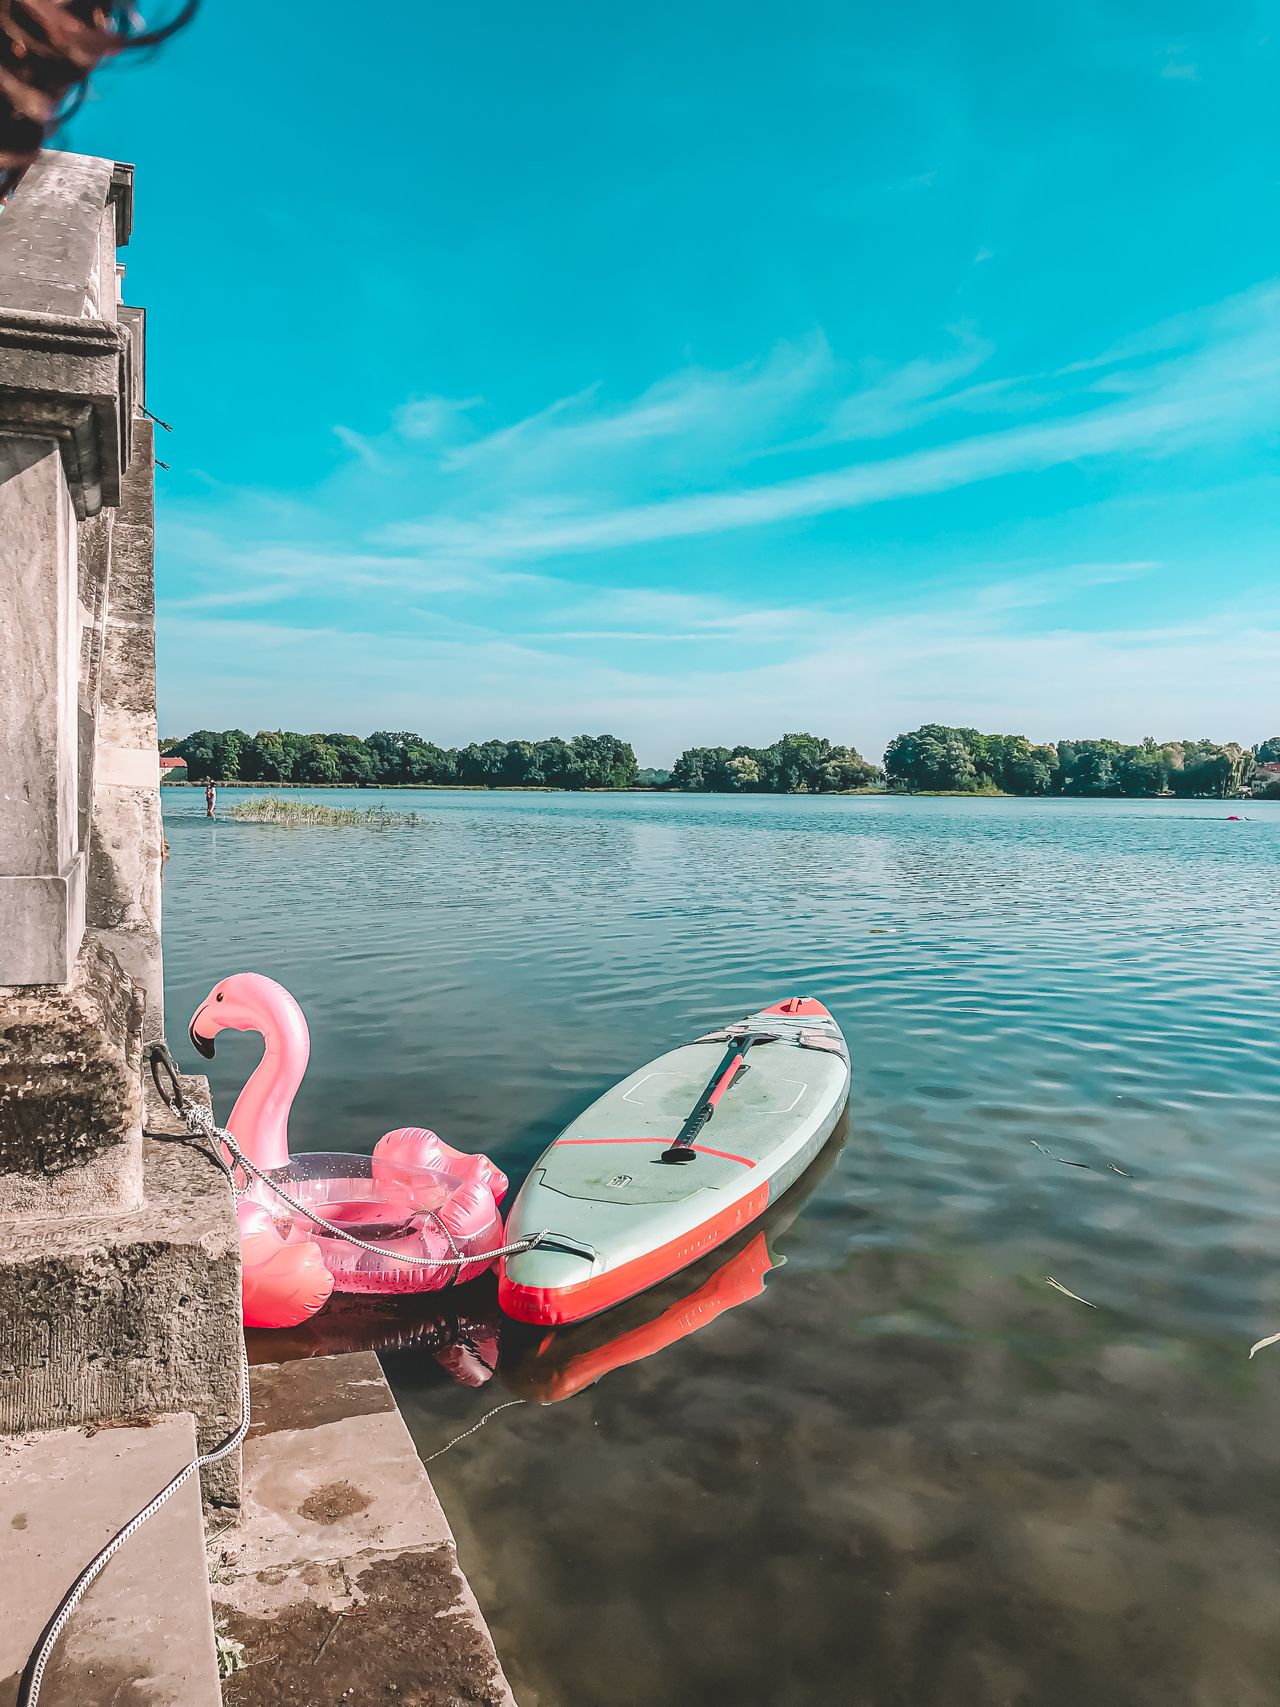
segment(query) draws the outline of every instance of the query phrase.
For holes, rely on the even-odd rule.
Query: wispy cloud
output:
[[[166,529],[166,550],[186,561],[188,587],[180,596],[172,596],[162,587],[159,600],[167,612],[255,607],[336,593],[354,597],[379,592],[495,597],[520,589],[553,585],[554,577],[519,569],[495,568],[464,557],[452,562],[441,555],[265,542],[234,546],[213,531],[176,524]]]
[[[1157,362],[1135,358],[1127,368],[1120,352],[1064,370],[1048,408],[1039,394],[1022,404],[1037,417],[1004,430],[951,438],[927,448],[761,484],[724,486],[652,501],[601,504],[565,491],[476,512],[442,513],[389,526],[379,536],[383,543],[471,560],[542,559],[768,527],[906,498],[922,497],[1013,474],[1041,472],[1063,464],[1119,456],[1155,456],[1245,431],[1276,415],[1280,381],[1280,290],[1268,286],[1208,317],[1184,318],[1164,334],[1158,328],[1145,340],[1147,349],[1184,345]],[[868,394],[845,396],[828,415],[826,433],[871,431],[874,416],[881,419],[880,437],[892,437],[921,398],[941,403],[937,393],[978,359],[971,353],[948,364],[912,363]],[[543,428],[542,442],[552,441],[561,473],[567,448],[578,454],[600,434],[607,440],[632,415],[642,419],[649,405],[567,428],[551,423]],[[1079,384],[1070,381],[1104,366],[1109,370]],[[686,400],[700,392],[690,383],[677,393]],[[1188,347],[1193,325],[1200,340]]]
[[[405,403],[397,413],[395,424],[397,432],[406,439],[434,443],[448,440],[464,429],[466,417],[484,403],[478,395],[457,400],[437,395],[413,399]]]
[[[912,430],[951,410],[998,407],[1000,398],[1014,386],[1011,380],[993,380],[980,385],[962,386],[994,353],[992,345],[962,330],[954,353],[937,358],[916,357],[898,366],[870,374],[865,383],[841,396],[832,409],[825,425],[801,444],[783,447],[788,449],[809,448],[854,441],[888,439]]]
[[[1102,587],[1122,585],[1151,575],[1162,567],[1158,559],[1073,564],[1049,570],[1028,566],[1023,573],[977,587],[972,598],[973,608],[989,612],[1042,609],[1076,597],[1083,592]]]
[[[490,473],[528,485],[565,476],[597,478],[641,457],[660,467],[669,450],[693,454],[702,468],[773,443],[777,433],[838,395],[839,367],[825,339],[817,334],[801,342],[779,344],[763,359],[725,370],[688,367],[657,381],[634,398],[618,404],[605,402],[596,383],[555,401],[530,416],[453,449],[446,466],[469,474]]]
[[[366,468],[378,472],[382,471],[385,465],[372,441],[364,435],[342,424],[335,424],[332,430],[337,439],[362,462]]]

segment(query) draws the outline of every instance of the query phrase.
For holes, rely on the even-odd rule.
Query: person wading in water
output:
[[[211,819],[215,816],[216,798],[216,789],[212,781],[207,783],[205,794],[206,806],[206,816]]]

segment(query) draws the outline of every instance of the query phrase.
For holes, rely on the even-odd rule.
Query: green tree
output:
[[[340,779],[344,783],[363,787],[378,781],[378,762],[376,756],[363,739],[354,735],[331,733],[323,737],[337,753],[340,767]]]
[[[338,753],[323,736],[313,735],[306,738],[300,752],[293,761],[292,774],[294,780],[315,784],[337,784],[341,778],[341,767]]]
[[[671,780],[674,787],[687,791],[714,791],[724,788],[726,771],[731,755],[727,748],[691,748],[682,753],[673,767]]]
[[[636,773],[637,765],[632,745],[608,734],[595,736],[585,735],[575,736],[569,744],[570,752],[565,785],[571,787],[612,788],[629,786]]]
[[[1258,747],[1255,755],[1258,763],[1280,762],[1280,734],[1264,740]]]
[[[251,741],[241,757],[240,774],[245,780],[265,782],[282,782],[290,779],[291,759],[281,731],[260,731]]]
[[[480,743],[471,743],[458,754],[458,779],[466,786],[496,787],[501,783],[506,762],[506,743],[495,739]]]
[[[1175,761],[1169,776],[1169,786],[1176,796],[1187,798],[1200,796],[1223,797],[1237,794],[1253,764],[1252,755],[1235,743],[1220,745],[1206,738],[1170,743],[1169,750]]]
[[[444,785],[457,780],[457,755],[451,750],[445,750],[433,743],[415,737],[403,750],[403,780],[407,783],[421,785]]]
[[[1230,762],[1231,769],[1226,781],[1224,795],[1237,795],[1249,779],[1254,768],[1254,757],[1251,751],[1232,741],[1223,745],[1221,751]]]
[[[790,793],[816,791],[821,785],[823,768],[830,757],[832,749],[829,740],[804,733],[792,733],[783,735],[768,751],[772,786],[778,792]]]
[[[184,759],[187,765],[188,777],[193,781],[224,780],[224,773],[221,767],[220,744],[221,738],[217,731],[199,730],[174,743],[171,748],[172,755]]]
[[[201,730],[167,745],[172,755],[186,759],[189,778],[194,781],[213,781],[236,780],[240,777],[243,754],[250,744],[250,737],[242,729],[223,731]]]
[[[539,786],[542,782],[542,774],[537,762],[537,748],[535,743],[517,740],[506,743],[505,755],[501,775],[502,784],[509,786]]]
[[[245,754],[251,742],[251,738],[247,732],[238,727],[220,732],[218,751],[222,775],[225,780],[235,780],[240,778]]]
[[[604,737],[610,742],[608,765],[609,786],[616,788],[630,788],[634,785],[638,772],[638,764],[632,743],[613,736]]]
[[[1173,765],[1172,755],[1166,748],[1157,744],[1153,737],[1147,736],[1139,746],[1125,749],[1120,756],[1116,768],[1120,791],[1126,795],[1136,797],[1149,797],[1161,794],[1167,789]]]
[[[572,756],[567,742],[556,736],[535,743],[535,765],[544,785],[550,787],[563,787],[569,773]]]
[[[834,746],[822,767],[817,786],[823,791],[844,792],[865,788],[879,781],[883,774],[879,768],[867,762],[853,747]]]
[[[965,731],[938,725],[924,725],[918,729],[894,738],[885,753],[885,773],[893,784],[910,790],[971,791],[978,785],[978,769]]]
[[[1057,749],[1051,745],[1034,745],[1017,737],[1020,744],[1016,751],[1006,753],[1002,779],[999,785],[1010,793],[1026,796],[1038,796],[1050,794],[1057,789],[1059,777],[1059,765]]]
[[[1170,786],[1176,794],[1183,797],[1204,796],[1223,798],[1237,794],[1253,764],[1252,756],[1235,743],[1220,745],[1206,739],[1179,743],[1182,755],[1182,766],[1171,773]]]
[[[414,732],[375,731],[365,740],[365,745],[372,758],[375,781],[396,785],[411,780],[408,774],[408,754],[412,747],[421,745],[421,738]]]
[[[1062,786],[1065,793],[1086,797],[1095,797],[1120,792],[1116,765],[1123,751],[1119,743],[1105,739],[1078,741],[1070,744],[1072,755],[1069,771],[1064,764]]]

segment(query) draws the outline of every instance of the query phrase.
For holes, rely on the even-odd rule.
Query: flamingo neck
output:
[[[282,1167],[289,1162],[288,1119],[290,1110],[307,1065],[307,1053],[299,1051],[293,1040],[264,1029],[264,1052],[262,1058],[244,1086],[227,1121],[227,1128],[250,1160],[266,1170]]]

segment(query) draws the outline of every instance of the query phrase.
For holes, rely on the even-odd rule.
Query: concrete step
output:
[[[252,1425],[244,1450],[244,1494],[240,1526],[222,1536],[212,1592],[230,1636],[243,1644],[245,1666],[225,1683],[225,1707],[328,1707],[332,1703],[397,1701],[422,1707],[516,1707],[486,1624],[458,1562],[453,1534],[374,1354],[356,1353],[258,1367],[252,1371]]]
[[[0,1438],[0,1694],[0,1707],[14,1707],[23,1670],[43,1628],[72,1581],[97,1550],[196,1453],[193,1418],[184,1415],[160,1417],[148,1426],[119,1426]],[[55,1650],[45,1675],[39,1707],[208,1707],[221,1707],[198,1477],[193,1476],[117,1554],[85,1594]]]

